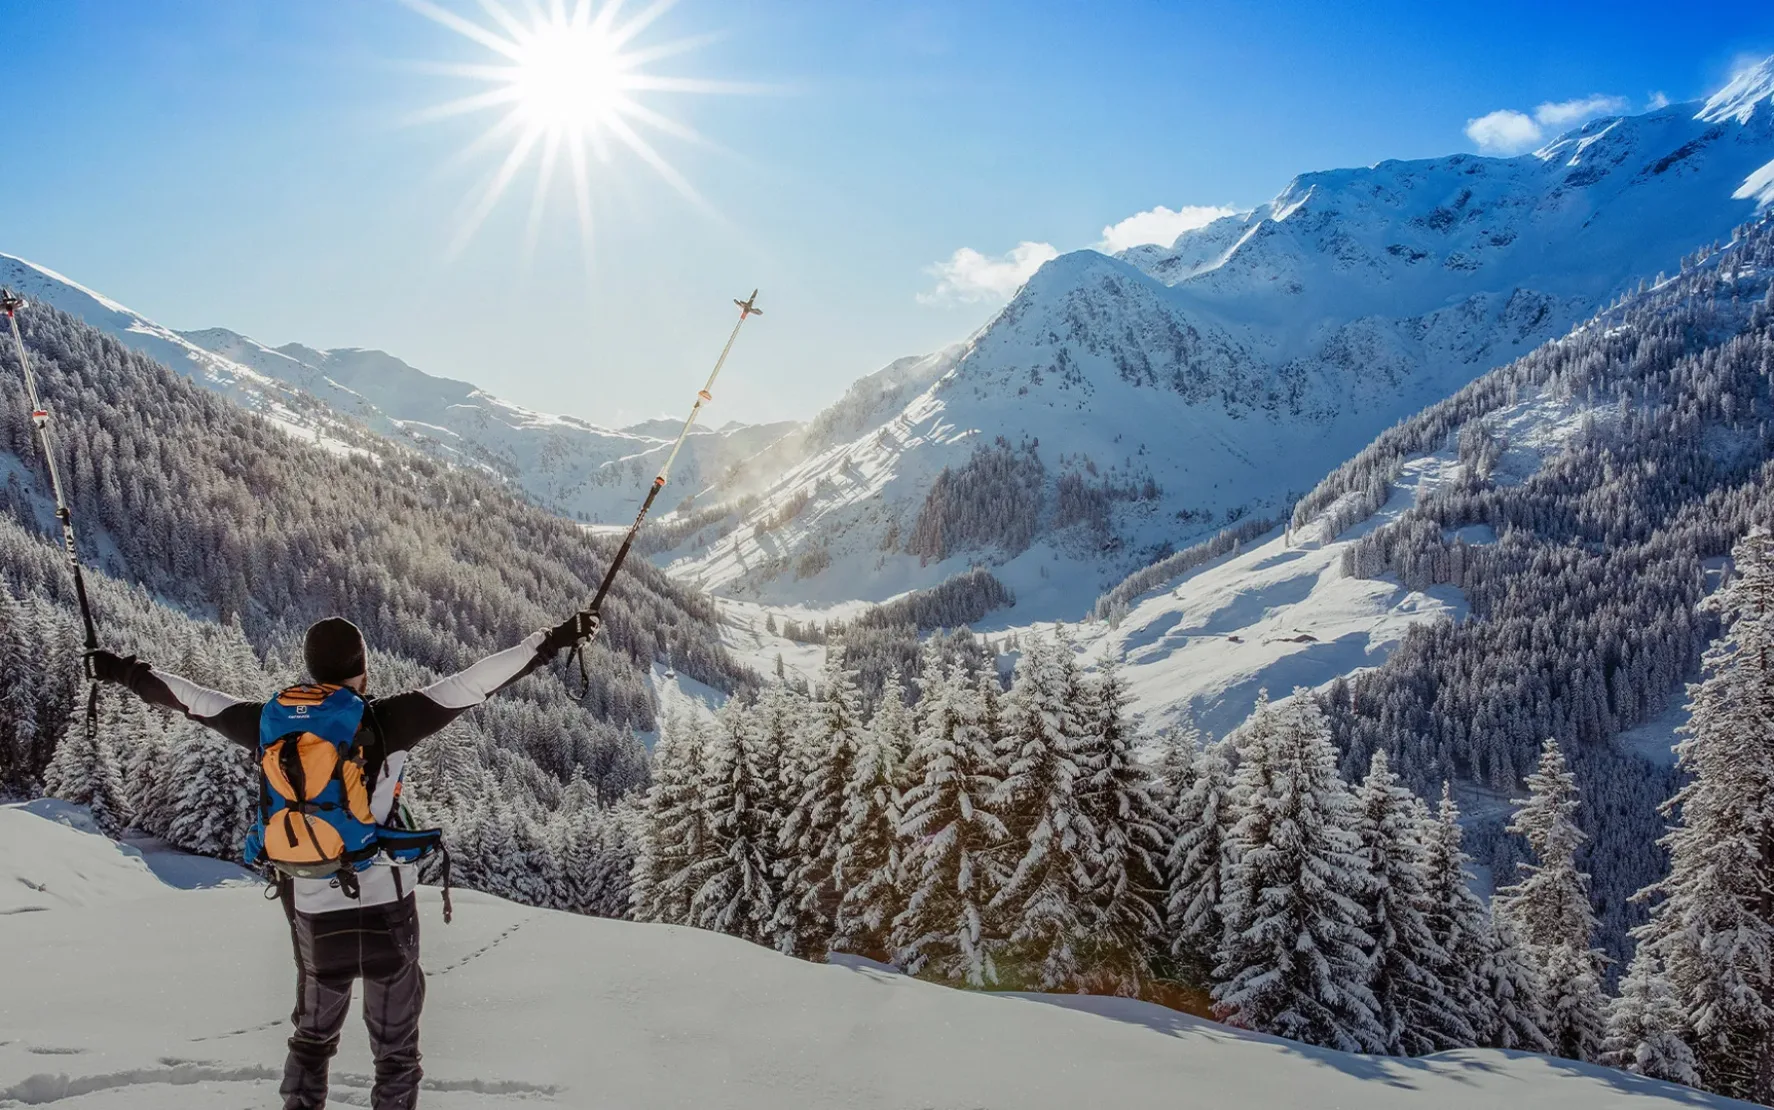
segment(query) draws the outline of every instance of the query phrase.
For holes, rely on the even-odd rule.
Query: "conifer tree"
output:
[[[97,826],[108,835],[116,836],[128,825],[131,816],[128,794],[114,751],[115,738],[126,734],[124,696],[113,692],[101,699],[96,730],[88,731],[84,703],[78,706],[68,723],[45,774],[45,789],[52,797],[88,807]]]
[[[704,794],[711,848],[710,862],[692,898],[692,918],[698,926],[765,944],[775,908],[772,873],[776,847],[770,840],[769,810],[774,801],[774,786],[765,767],[753,717],[733,699],[717,714]]]
[[[1735,545],[1732,576],[1702,606],[1718,614],[1724,633],[1704,652],[1702,682],[1689,687],[1689,720],[1677,749],[1678,765],[1690,778],[1665,809],[1680,820],[1662,839],[1671,859],[1668,876],[1639,894],[1640,899],[1660,898],[1649,923],[1636,931],[1641,960],[1655,959],[1684,1020],[1682,1038],[1691,1050],[1702,1085],[1716,1093],[1774,1104],[1774,804],[1774,604],[1774,537],[1758,529]],[[1647,964],[1643,978],[1658,974]]]
[[[782,888],[771,930],[779,951],[809,959],[822,958],[830,949],[839,894],[834,878],[845,785],[851,778],[864,731],[855,672],[844,668],[841,649],[834,647],[828,652],[819,693],[804,742],[803,755],[807,769],[793,805],[784,817],[779,848],[786,862]]]
[[[173,817],[168,830],[168,841],[187,851],[222,858],[237,858],[252,820],[257,798],[257,773],[245,751],[192,724],[176,732],[173,778],[177,786]]]
[[[163,838],[167,835],[173,816],[174,787],[173,772],[174,756],[162,730],[154,725],[153,718],[148,718],[139,737],[126,754],[123,769],[124,782],[128,791],[132,825],[153,836]]]
[[[1183,971],[1199,983],[1205,983],[1213,970],[1225,930],[1221,912],[1224,879],[1229,862],[1230,834],[1234,817],[1232,801],[1233,775],[1226,741],[1206,745],[1195,752],[1186,778],[1178,777],[1169,821],[1176,832],[1167,860],[1168,890],[1166,926],[1173,954]],[[1192,732],[1184,741],[1194,743]]]
[[[9,789],[23,793],[27,788],[32,774],[31,766],[36,746],[35,670],[28,641],[27,609],[13,598],[4,581],[0,579],[0,790]]]
[[[1620,994],[1612,1001],[1602,1062],[1651,1078],[1697,1086],[1701,1081],[1693,1052],[1684,1039],[1687,1023],[1678,998],[1653,949],[1640,947],[1620,984]]]
[[[1554,739],[1544,743],[1538,769],[1528,777],[1530,796],[1515,803],[1521,806],[1508,830],[1524,836],[1537,863],[1522,863],[1523,881],[1498,891],[1497,911],[1516,925],[1542,976],[1548,1015],[1547,1033],[1557,1055],[1590,1062],[1599,1058],[1606,1029],[1606,1000],[1600,984],[1605,956],[1590,945],[1596,924],[1588,896],[1588,878],[1577,868],[1576,855],[1583,836],[1574,819],[1579,803],[1576,781]]]
[[[890,677],[874,718],[863,731],[849,778],[845,783],[832,876],[840,898],[834,914],[833,948],[885,962],[892,957],[892,924],[903,908],[899,828],[903,815],[899,783],[911,729],[911,715],[904,705],[901,685]]]
[[[896,673],[888,676],[884,683],[881,695],[874,713],[868,723],[869,729],[877,735],[892,759],[892,777],[896,786],[902,793],[907,783],[906,766],[915,743],[916,729],[915,712],[906,702],[907,692],[902,676]]]
[[[807,770],[803,733],[810,713],[807,697],[793,686],[779,682],[769,686],[762,692],[753,711],[754,729],[760,767],[769,793],[763,814],[768,830],[767,840],[772,862],[770,878],[773,901],[780,909],[782,885],[786,862],[781,853],[782,827],[788,813],[798,801]]]
[[[687,925],[690,921],[691,873],[707,850],[707,823],[703,804],[706,735],[699,725],[671,715],[663,724],[655,755],[655,772],[643,816],[631,892],[635,920]]]
[[[1228,867],[1222,911],[1227,927],[1213,990],[1216,1013],[1232,1024],[1345,1051],[1377,1052],[1386,1046],[1369,983],[1371,966],[1365,950],[1372,944],[1361,903],[1371,883],[1361,855],[1356,802],[1336,772],[1336,756],[1323,715],[1304,690],[1279,707],[1262,700],[1238,737],[1239,764],[1233,780],[1238,818],[1232,832],[1232,864]]]
[[[1113,659],[1102,663],[1095,679],[1080,682],[1081,735],[1079,764],[1084,775],[1079,792],[1079,808],[1092,832],[1093,855],[1086,860],[1091,908],[1091,938],[1087,959],[1097,990],[1134,995],[1147,976],[1151,957],[1164,923],[1168,815],[1164,811],[1156,778],[1134,753],[1138,738],[1126,714],[1130,697]]]
[[[1419,801],[1391,772],[1384,749],[1372,753],[1368,774],[1356,794],[1360,812],[1359,837],[1371,882],[1362,903],[1368,919],[1366,928],[1371,940],[1365,949],[1372,968],[1371,984],[1386,1053],[1413,1056],[1475,1044],[1476,1036],[1461,1008],[1447,992],[1442,974],[1451,957],[1436,941],[1431,928],[1425,826],[1429,823]]]
[[[1498,1020],[1491,986],[1481,976],[1492,943],[1485,907],[1471,888],[1458,810],[1445,781],[1435,818],[1424,826],[1426,918],[1432,940],[1449,958],[1438,968],[1445,995],[1456,1012],[1463,1015],[1473,1034],[1469,1044],[1487,1044]]]
[[[560,877],[559,902],[562,908],[581,914],[594,914],[601,877],[602,847],[598,839],[603,818],[590,785],[576,766],[563,794],[558,823],[559,830],[554,854]]]
[[[1011,849],[1021,853],[991,905],[1006,920],[1008,944],[998,970],[1013,968],[1014,980],[1034,989],[1052,990],[1077,985],[1093,919],[1090,890],[1096,836],[1080,806],[1082,732],[1078,676],[1071,652],[1035,636],[1021,658],[1004,708],[1007,755],[999,797]]]
[[[1007,876],[1001,849],[1007,830],[993,808],[1001,779],[991,738],[981,723],[982,699],[956,666],[929,659],[924,672],[925,695],[920,704],[920,724],[907,769],[911,781],[904,798],[900,830],[903,846],[902,874],[907,903],[894,925],[895,960],[908,971],[978,987],[998,981],[992,949],[1003,939],[993,934],[989,904]]]
[[[1546,1033],[1551,1019],[1544,1003],[1545,983],[1539,966],[1506,914],[1494,913],[1490,919],[1480,977],[1488,997],[1487,1011],[1492,1023],[1482,1042],[1490,1047],[1536,1052],[1552,1052],[1554,1045]]]

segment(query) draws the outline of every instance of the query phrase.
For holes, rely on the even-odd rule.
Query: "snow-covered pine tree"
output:
[[[88,731],[84,700],[75,708],[45,773],[44,789],[51,796],[89,808],[95,822],[107,835],[116,836],[129,824],[131,813],[128,793],[115,755],[117,739],[128,736],[127,710],[123,700],[134,696],[113,691],[102,691],[96,729]]]
[[[981,699],[957,666],[929,660],[926,666],[916,742],[906,766],[910,783],[904,796],[901,824],[903,885],[908,903],[894,923],[895,960],[909,972],[981,987],[998,981],[991,949],[1003,938],[991,935],[989,903],[1007,876],[1000,849],[1007,832],[992,807],[1001,778],[990,738],[980,724]]]
[[[1368,773],[1356,794],[1360,812],[1359,837],[1371,882],[1363,901],[1371,941],[1365,949],[1372,968],[1371,986],[1387,1054],[1415,1056],[1475,1044],[1476,1036],[1459,1001],[1449,996],[1443,977],[1451,956],[1437,943],[1431,926],[1425,827],[1429,822],[1420,801],[1390,770],[1385,750],[1373,752]]]
[[[1548,1018],[1547,1030],[1556,1054],[1567,1058],[1594,1062],[1601,1061],[1607,1035],[1609,1002],[1596,967],[1598,953],[1563,944],[1535,951],[1541,962]]]
[[[770,841],[775,785],[763,759],[755,718],[736,700],[730,700],[717,714],[706,779],[705,798],[710,844],[709,860],[691,901],[692,920],[697,926],[768,944],[775,897],[773,875],[776,845]]]
[[[1492,1023],[1482,1042],[1489,1047],[1536,1052],[1551,1052],[1554,1046],[1547,1034],[1550,1018],[1543,1000],[1545,991],[1544,980],[1538,964],[1506,915],[1494,913],[1490,919],[1479,976],[1488,997],[1487,1011]]]
[[[165,838],[173,817],[173,772],[174,754],[167,742],[162,722],[143,710],[140,730],[125,754],[122,770],[125,787],[128,792],[132,824],[150,835]]]
[[[707,824],[702,804],[706,740],[702,728],[673,714],[664,720],[656,750],[653,782],[648,793],[635,860],[631,893],[634,920],[686,925],[690,920],[689,872],[706,851]]]
[[[915,712],[906,700],[907,694],[905,682],[899,674],[893,672],[885,680],[880,698],[868,724],[869,729],[876,734],[893,759],[893,782],[902,793],[908,784],[906,766],[915,742],[916,730]]]
[[[911,729],[911,714],[903,702],[903,688],[896,678],[888,678],[877,713],[862,732],[849,778],[845,781],[832,878],[840,897],[834,915],[833,949],[884,961],[892,959],[892,924],[905,905],[900,883],[902,862],[899,829],[903,811],[899,785]]]
[[[1176,834],[1167,858],[1168,890],[1166,926],[1172,952],[1181,973],[1203,986],[1209,981],[1225,931],[1221,914],[1222,884],[1229,861],[1230,832],[1234,818],[1232,801],[1233,775],[1228,744],[1222,740],[1199,748],[1194,754],[1187,777],[1176,777],[1169,820]],[[1194,744],[1196,735],[1191,731],[1184,740]]]
[[[1694,1054],[1684,1038],[1688,1023],[1678,998],[1653,949],[1641,945],[1621,982],[1619,995],[1612,1001],[1602,1062],[1651,1078],[1697,1086],[1701,1081]]]
[[[1648,923],[1635,931],[1639,952],[1654,955],[1685,1019],[1684,1039],[1693,1053],[1703,1087],[1726,1095],[1774,1105],[1774,803],[1774,609],[1774,537],[1758,528],[1734,546],[1732,575],[1701,607],[1718,614],[1724,633],[1704,652],[1702,682],[1689,687],[1689,719],[1677,751],[1678,765],[1690,778],[1665,808],[1680,821],[1662,838],[1671,862],[1667,877],[1638,894],[1644,900],[1659,898]]]
[[[1077,986],[1094,916],[1090,898],[1092,866],[1096,861],[1095,833],[1079,805],[1084,773],[1079,763],[1085,725],[1079,716],[1080,696],[1077,668],[1070,652],[1037,635],[1032,638],[1017,666],[1013,686],[1005,702],[1004,727],[1008,757],[997,801],[1008,832],[1008,849],[1020,855],[991,906],[1006,922],[1008,943],[997,964],[1001,976],[1031,989],[1051,990]]]
[[[611,805],[598,808],[593,825],[596,867],[584,897],[582,912],[590,915],[625,919],[630,916],[631,898],[630,894],[635,853],[635,829],[639,827],[641,811],[639,794],[630,792]]]
[[[167,841],[187,851],[222,858],[237,858],[252,822],[258,787],[257,771],[246,751],[191,723],[180,723],[171,732],[175,755],[173,763],[174,814],[168,829]]]
[[[779,905],[785,862],[781,857],[781,830],[787,815],[798,799],[807,771],[806,748],[803,735],[810,711],[807,695],[785,683],[780,682],[766,686],[753,710],[755,737],[760,765],[770,792],[764,815],[767,822],[772,862],[771,881],[774,902]]]
[[[1300,691],[1279,707],[1263,699],[1236,739],[1240,761],[1233,780],[1237,814],[1221,912],[1227,924],[1213,991],[1216,1012],[1228,1023],[1345,1051],[1378,1052],[1386,1046],[1369,983],[1368,936],[1361,901],[1371,883],[1360,850],[1356,802],[1336,772],[1336,755],[1325,719],[1308,692]]]
[[[509,814],[511,855],[503,868],[507,897],[526,905],[546,907],[551,904],[550,876],[562,872],[553,855],[555,847],[546,834],[545,820],[525,793],[508,789],[506,793],[511,800],[507,808]]]
[[[12,595],[8,584],[0,578],[0,790],[25,791],[32,776],[32,761],[37,742],[35,705],[36,673],[28,640],[27,610]]]
[[[489,890],[487,859],[487,806],[479,801],[495,789],[490,771],[481,769],[463,784],[462,793],[465,803],[459,810],[451,811],[446,829],[446,841],[451,854],[452,878],[456,884],[468,889]]]
[[[1579,802],[1575,779],[1554,739],[1545,740],[1537,770],[1528,777],[1530,796],[1516,801],[1520,808],[1508,831],[1524,836],[1536,863],[1522,863],[1523,881],[1498,891],[1496,911],[1512,920],[1540,968],[1548,1015],[1546,1031],[1557,1055],[1590,1062],[1599,1058],[1606,1033],[1607,1002],[1600,983],[1606,957],[1591,944],[1596,920],[1588,895],[1588,878],[1576,865],[1576,852],[1584,837],[1574,818]]]
[[[554,856],[558,874],[559,889],[556,896],[560,908],[583,914],[594,912],[589,907],[594,898],[593,889],[599,878],[598,872],[601,859],[597,837],[600,816],[592,788],[580,769],[576,767],[563,793],[562,803],[555,816]]]
[[[1129,696],[1114,659],[1103,662],[1095,678],[1080,681],[1080,763],[1084,776],[1079,788],[1079,808],[1093,833],[1094,857],[1087,862],[1092,919],[1086,963],[1094,992],[1136,995],[1147,976],[1164,920],[1168,819],[1154,774],[1134,755],[1138,738],[1127,715]]]
[[[807,959],[821,959],[829,950],[839,893],[833,878],[843,806],[844,786],[850,779],[865,729],[854,672],[844,667],[841,649],[835,646],[828,650],[819,692],[803,742],[804,773],[799,795],[784,816],[779,846],[784,862],[781,891],[771,929],[778,950]]]
[[[1480,975],[1490,949],[1490,930],[1484,905],[1471,888],[1458,808],[1445,781],[1435,818],[1424,827],[1426,918],[1433,941],[1449,958],[1439,969],[1444,992],[1457,1012],[1465,1017],[1475,1044],[1488,1043],[1498,1019],[1490,987]]]

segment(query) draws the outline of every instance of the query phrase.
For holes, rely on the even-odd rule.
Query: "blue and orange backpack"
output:
[[[336,879],[346,895],[357,897],[357,875],[385,854],[397,863],[413,863],[443,851],[446,921],[449,917],[449,864],[440,829],[414,829],[376,821],[370,802],[384,760],[372,712],[368,718],[371,746],[359,741],[360,729],[366,722],[366,701],[349,687],[322,684],[290,686],[266,703],[261,714],[259,750],[260,797],[256,824],[245,842],[245,863],[263,870],[272,878]],[[391,820],[401,820],[397,782]]]

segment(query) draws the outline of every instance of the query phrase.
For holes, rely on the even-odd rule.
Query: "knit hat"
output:
[[[349,621],[339,617],[330,617],[314,623],[306,633],[304,648],[305,661],[312,677],[317,683],[340,684],[366,673],[366,647],[360,630]]]

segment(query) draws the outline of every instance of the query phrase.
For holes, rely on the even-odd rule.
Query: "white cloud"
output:
[[[1114,254],[1138,245],[1151,244],[1169,246],[1184,232],[1204,226],[1214,220],[1237,213],[1234,208],[1218,206],[1186,205],[1176,212],[1162,205],[1135,214],[1103,229],[1102,240],[1095,248],[1101,252]]]
[[[1511,154],[1531,149],[1553,134],[1599,116],[1626,112],[1631,107],[1625,98],[1600,94],[1559,102],[1545,102],[1536,107],[1532,115],[1511,109],[1500,109],[1468,121],[1465,132],[1482,153]]]
[[[1535,109],[1535,121],[1544,127],[1553,128],[1566,128],[1598,116],[1624,113],[1629,107],[1629,102],[1623,97],[1596,94],[1587,97],[1560,102],[1544,102]]]
[[[935,289],[917,296],[919,303],[936,305],[1009,299],[1042,264],[1058,256],[1058,250],[1049,243],[1024,241],[1003,256],[989,257],[969,247],[958,248],[949,259],[933,264],[927,271],[938,279]]]
[[[1543,133],[1539,125],[1530,117],[1518,111],[1502,109],[1468,121],[1465,132],[1481,152],[1500,154],[1516,153],[1531,148],[1541,139]]]
[[[1656,111],[1668,106],[1671,102],[1670,98],[1662,91],[1655,91],[1650,96],[1646,106],[1648,111]]]

